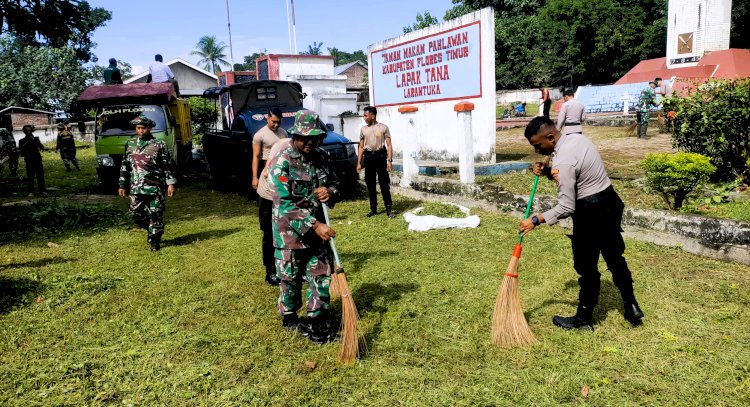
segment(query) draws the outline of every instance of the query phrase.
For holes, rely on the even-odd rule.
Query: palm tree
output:
[[[224,42],[218,41],[215,36],[203,36],[196,45],[196,49],[189,54],[201,57],[202,59],[197,62],[202,65],[203,68],[212,72],[216,73],[221,71],[221,64],[230,65],[230,64],[226,59],[226,54],[224,52],[227,46]]]
[[[322,48],[323,42],[318,43],[314,41],[312,45],[308,45],[308,50],[306,51],[301,52],[300,54],[307,55],[321,55]]]

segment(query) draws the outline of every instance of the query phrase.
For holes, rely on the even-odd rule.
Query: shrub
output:
[[[746,181],[750,180],[750,79],[730,80],[711,80],[696,87],[687,97],[671,97],[664,100],[663,109],[666,114],[666,130],[672,133],[674,146],[683,151],[700,154],[710,157],[711,163],[717,167],[717,171],[712,178],[716,181],[730,181],[737,178],[742,178]]]
[[[190,97],[188,101],[191,114],[191,119],[193,127],[193,133],[201,135],[210,129],[214,127],[218,117],[218,111],[214,102],[205,98],[197,97]],[[194,143],[200,144],[200,139],[196,140],[194,138]]]
[[[707,182],[710,176],[716,171],[716,167],[712,165],[708,157],[694,153],[681,153],[674,154],[664,153],[648,154],[641,163],[646,175],[646,189],[658,193],[670,209],[676,210],[681,208],[689,194],[699,186]]]

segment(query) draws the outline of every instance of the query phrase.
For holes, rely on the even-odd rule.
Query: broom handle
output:
[[[335,262],[337,265],[341,265],[340,259],[336,248],[335,241],[333,237],[331,237],[330,242]],[[328,206],[326,203],[322,203],[322,205],[324,216],[326,222],[330,227],[330,220],[328,212]]]
[[[532,204],[533,206],[533,201],[537,187],[540,176],[538,174],[534,180],[532,187],[531,193],[529,199],[527,203],[524,219],[528,219],[530,215]],[[544,162],[544,167],[548,166],[551,158],[551,156],[547,156],[546,160]],[[519,245],[523,240],[523,235],[519,233]]]

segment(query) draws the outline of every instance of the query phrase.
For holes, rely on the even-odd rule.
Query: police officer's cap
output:
[[[309,110],[301,110],[295,113],[295,118],[294,125],[287,132],[291,134],[306,137],[316,137],[327,133],[323,130],[318,127],[318,114]]]
[[[131,125],[136,126],[140,125],[152,128],[154,127],[156,123],[145,115],[141,114],[130,122]]]

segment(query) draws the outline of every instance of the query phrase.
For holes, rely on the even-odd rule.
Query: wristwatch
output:
[[[534,214],[531,218],[532,223],[534,226],[538,226],[540,223],[540,222],[537,216],[535,215]]]

